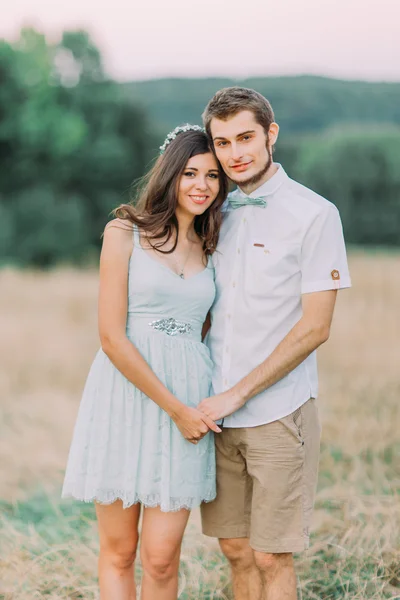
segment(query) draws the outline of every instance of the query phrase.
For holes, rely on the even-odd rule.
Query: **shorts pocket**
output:
[[[292,419],[298,435],[300,441],[301,441],[302,445],[304,445],[303,424],[303,416],[302,407],[298,407],[291,415]]]
[[[288,415],[279,420],[292,434],[301,445],[304,445],[303,422],[303,416],[302,407],[300,407]]]

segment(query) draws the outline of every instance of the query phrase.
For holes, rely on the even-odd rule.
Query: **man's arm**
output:
[[[229,390],[202,401],[198,408],[214,420],[222,418],[236,411],[253,397],[273,385],[293,370],[302,362],[318,347],[328,339],[337,294],[337,290],[326,290],[302,295],[302,304],[303,314],[301,318],[269,356],[259,365]]]
[[[232,388],[232,393],[239,396],[243,404],[253,397],[276,383],[298,366],[302,362],[317,348],[329,338],[330,329],[337,292],[335,289],[327,291],[304,294],[302,298],[303,316],[266,360],[252,371]]]

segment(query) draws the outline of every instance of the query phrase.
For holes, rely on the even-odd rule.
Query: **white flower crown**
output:
[[[168,145],[181,133],[189,131],[196,131],[205,132],[204,128],[197,125],[193,125],[186,123],[185,125],[179,126],[169,133],[166,138],[163,144],[159,149],[160,151],[160,156],[164,153]]]

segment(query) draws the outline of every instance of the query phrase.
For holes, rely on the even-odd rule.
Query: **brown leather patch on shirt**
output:
[[[340,275],[339,271],[335,269],[331,271],[331,276],[333,280],[338,280],[340,279]]]
[[[254,245],[253,243],[254,247],[259,247],[264,248],[265,245],[261,243],[254,243]]]

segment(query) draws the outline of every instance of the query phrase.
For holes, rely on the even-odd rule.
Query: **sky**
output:
[[[50,0],[0,0],[8,6],[1,11],[0,36],[9,40],[16,39],[21,26],[32,26],[49,35],[49,39],[57,39],[62,30],[82,28],[86,29],[102,52],[106,71],[117,80],[149,79],[158,77],[179,76],[185,77],[224,76],[238,77],[301,74],[314,74],[346,79],[360,79],[376,81],[400,81],[400,0],[265,0],[110,0],[71,0],[61,3]]]

